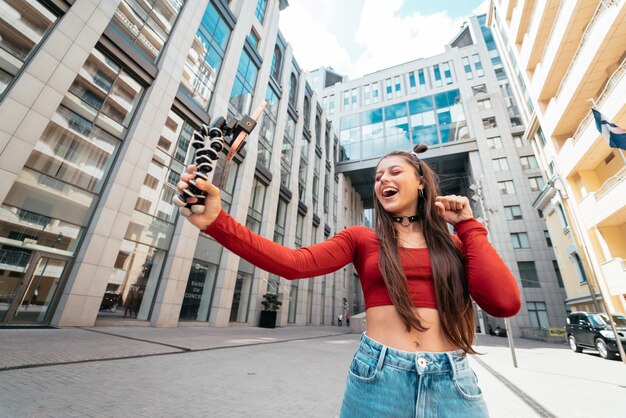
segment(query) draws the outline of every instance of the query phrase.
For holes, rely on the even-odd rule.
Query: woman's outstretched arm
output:
[[[219,189],[209,182],[196,178],[195,183],[197,187],[206,192],[205,209],[203,213],[189,215],[187,219],[193,224],[204,232],[208,234],[225,247],[259,268],[289,279],[306,278],[330,273],[339,269],[354,260],[356,253],[357,243],[360,227],[354,227],[346,229],[327,241],[297,250],[288,248],[258,235],[239,223],[222,209]],[[177,185],[179,189],[187,188],[187,181],[194,179],[195,167],[190,167],[187,172],[181,176],[181,180]]]

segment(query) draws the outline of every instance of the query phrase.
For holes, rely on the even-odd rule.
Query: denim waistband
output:
[[[470,367],[467,358],[463,350],[458,350],[443,352],[409,352],[395,349],[385,345],[372,339],[363,332],[359,347],[359,351],[379,362],[379,365],[389,366],[408,371],[415,371],[420,374],[450,372],[454,374]]]

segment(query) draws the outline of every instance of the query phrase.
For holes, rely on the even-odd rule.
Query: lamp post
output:
[[[480,204],[481,212],[485,217],[477,219],[482,220],[488,231],[488,239],[491,243],[491,236],[489,232],[489,226],[487,211],[495,214],[496,211],[486,207],[484,200],[484,198],[481,181],[479,179],[476,184],[471,184],[469,187],[474,194],[470,197],[473,201]],[[511,353],[514,368],[518,368],[513,338],[509,318],[504,318],[505,327],[507,334],[507,338]],[[481,329],[485,328],[481,323]]]

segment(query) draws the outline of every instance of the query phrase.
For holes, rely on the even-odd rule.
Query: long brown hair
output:
[[[419,198],[418,215],[429,252],[433,275],[436,302],[444,336],[450,343],[468,353],[476,353],[472,346],[474,334],[474,312],[468,289],[464,266],[464,256],[451,237],[446,222],[436,213],[435,198],[439,195],[438,178],[431,168],[416,155],[429,149],[426,144],[417,144],[411,153],[404,151],[394,151],[385,155],[381,160],[391,156],[402,156],[415,170],[416,174],[424,186]],[[398,240],[391,214],[385,211],[378,199],[374,199],[375,219],[375,228],[380,250],[379,267],[384,279],[390,297],[400,317],[409,331],[413,328],[421,332],[427,329],[413,310],[414,306],[409,293],[407,279],[400,262],[398,251]]]

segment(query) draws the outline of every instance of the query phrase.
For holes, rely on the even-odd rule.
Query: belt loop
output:
[[[382,345],[377,365],[377,370],[380,371],[381,371],[383,366],[386,353],[387,349],[387,347],[386,345]]]
[[[457,373],[456,366],[453,355],[455,354],[452,352],[447,352],[444,354],[446,354],[450,363],[452,380],[455,381],[457,376],[456,375]]]

